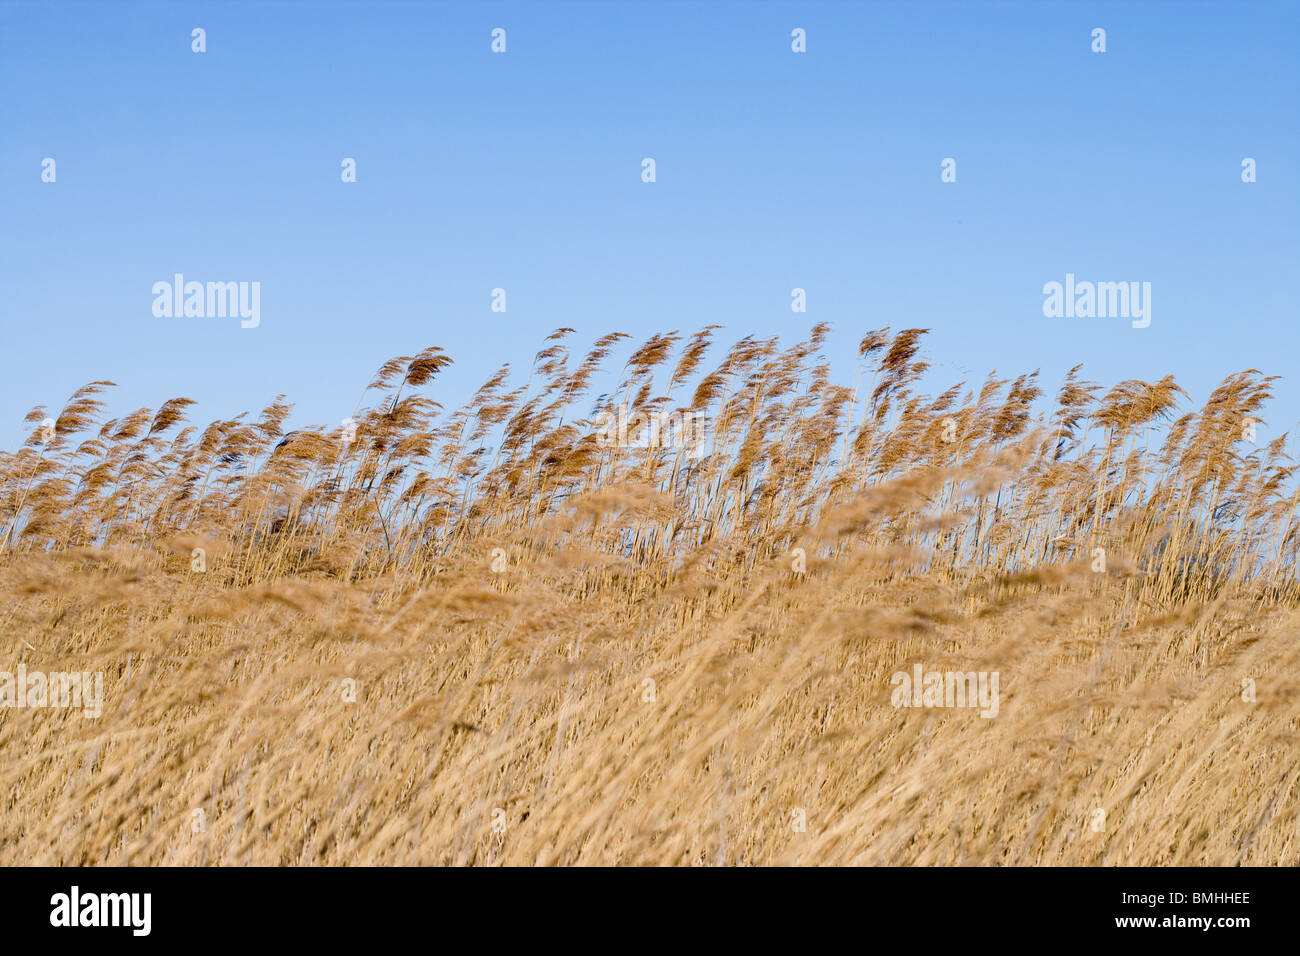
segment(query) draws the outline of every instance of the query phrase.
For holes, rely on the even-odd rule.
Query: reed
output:
[[[104,714],[93,720],[72,709],[0,707],[0,862],[8,864],[1015,864],[1084,865],[1297,864],[1300,494],[1283,435],[1259,446],[1246,438],[1270,397],[1271,378],[1251,369],[1228,377],[1196,411],[1171,376],[1102,388],[1072,372],[1050,399],[1034,373],[925,394],[924,329],[867,333],[853,385],[836,384],[821,352],[830,329],[821,324],[794,346],[747,336],[709,362],[717,327],[650,337],[613,373],[604,366],[626,335],[605,335],[574,361],[567,328],[550,335],[522,385],[503,367],[462,407],[447,411],[432,396],[451,358],[435,347],[385,362],[365,389],[349,428],[286,428],[292,409],[282,397],[258,414],[194,427],[188,398],[104,420],[106,381],[80,388],[57,414],[34,408],[31,439],[0,461],[0,667],[104,672]],[[892,706],[891,674],[924,667],[1000,674],[999,714]],[[650,423],[690,419],[698,443],[653,438]],[[610,441],[599,425],[620,409],[642,434]]]

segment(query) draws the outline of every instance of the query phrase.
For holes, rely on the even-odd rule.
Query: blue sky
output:
[[[112,415],[180,396],[196,399],[195,422],[259,409],[281,391],[297,404],[296,423],[338,424],[383,360],[437,344],[457,361],[431,395],[452,406],[505,361],[522,375],[549,332],[570,325],[574,353],[610,330],[647,335],[721,323],[720,346],[749,333],[797,341],[819,320],[835,328],[827,351],[847,381],[861,333],[885,325],[930,327],[927,350],[943,383],[1039,369],[1050,391],[1073,364],[1101,383],[1174,374],[1198,403],[1224,375],[1252,366],[1283,377],[1260,439],[1294,428],[1300,413],[1298,359],[1300,5],[1289,3],[355,3],[0,3],[0,277],[5,373],[0,383],[0,444],[14,448],[33,404],[57,409],[78,385],[109,377]],[[1070,272],[1082,280],[1151,282],[1152,325],[1138,330],[1122,319],[1045,319],[1042,286]],[[261,325],[250,330],[229,319],[155,318],[151,287],[180,271],[188,280],[261,282]],[[342,158],[356,158],[357,183],[340,182]],[[790,311],[792,288],[807,289],[807,313]],[[491,312],[491,289],[507,289],[507,313]],[[940,182],[940,161],[957,160],[957,183]],[[507,30],[507,53],[490,52],[494,27]],[[1256,159],[1258,182],[1241,182],[1242,158]],[[807,30],[807,53],[790,51],[793,28]],[[206,30],[207,53],[191,52],[192,28]],[[657,182],[641,182],[642,158],[655,158]],[[56,159],[57,182],[40,181],[44,157]],[[1106,29],[1106,53],[1091,52],[1093,28]]]

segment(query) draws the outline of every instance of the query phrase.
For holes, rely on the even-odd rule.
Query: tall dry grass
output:
[[[69,709],[0,709],[0,862],[11,864],[1296,864],[1300,498],[1282,437],[1258,446],[1244,439],[1269,397],[1270,379],[1253,370],[1230,376],[1196,412],[1172,377],[1103,389],[1072,372],[1052,398],[1031,374],[923,395],[922,330],[874,331],[861,340],[857,381],[832,382],[821,325],[793,348],[751,336],[708,364],[714,330],[656,336],[633,350],[608,394],[591,395],[624,335],[607,335],[575,359],[563,328],[550,337],[523,385],[502,368],[462,408],[447,412],[431,396],[448,357],[435,347],[387,362],[372,380],[348,429],[284,429],[292,408],[281,398],[257,415],[190,427],[184,398],[103,422],[105,381],[81,388],[57,414],[33,409],[31,440],[0,458],[0,669],[103,671],[106,701],[99,720]],[[892,707],[891,675],[914,666],[1000,674],[1000,712]],[[601,442],[593,420],[622,405],[634,421],[681,409],[703,421],[704,449]]]

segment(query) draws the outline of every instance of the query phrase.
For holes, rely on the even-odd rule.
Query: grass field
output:
[[[285,432],[291,407],[280,400],[256,416],[192,427],[188,399],[108,418],[108,382],[85,386],[61,410],[33,409],[27,446],[0,458],[0,670],[103,672],[102,715],[67,706],[0,706],[0,864],[661,864],[1164,865],[1299,864],[1300,726],[1300,501],[1285,437],[1255,442],[1272,380],[1253,369],[1228,377],[1197,411],[1171,377],[1099,387],[1073,373],[1053,395],[1031,374],[921,395],[923,330],[878,330],[862,338],[858,380],[836,385],[822,357],[827,328],[790,347],[751,337],[713,358],[713,329],[654,337],[633,351],[610,394],[592,394],[622,336],[609,335],[571,356],[566,329],[552,335],[523,382],[503,368],[457,411],[437,405],[437,374],[451,359],[434,348],[384,364],[343,426]],[[921,671],[997,675],[998,707],[899,706],[898,677]]]

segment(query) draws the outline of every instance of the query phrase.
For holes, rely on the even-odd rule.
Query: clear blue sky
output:
[[[1049,389],[1076,362],[1101,383],[1174,374],[1199,403],[1223,375],[1252,366],[1284,376],[1260,439],[1293,428],[1300,415],[1298,311],[1300,3],[549,3],[77,3],[0,1],[0,314],[3,324],[0,445],[15,447],[23,414],[38,402],[56,410],[78,385],[109,377],[112,415],[186,395],[194,422],[257,410],[281,391],[297,404],[296,423],[338,424],[382,360],[437,344],[458,362],[433,397],[455,403],[504,361],[523,374],[546,333],[574,326],[573,352],[609,330],[645,335],[722,323],[720,345],[750,333],[797,341],[818,320],[833,324],[830,351],[847,377],[861,332],[884,325],[931,327],[927,350],[946,380],[1041,369]],[[179,271],[189,279],[261,282],[261,326],[242,330],[237,320],[154,318],[151,286]],[[1082,279],[1152,283],[1152,322],[1044,318],[1042,286],[1070,272]],[[808,312],[791,313],[791,288],[807,289]],[[492,28],[507,29],[507,54],[490,52]],[[342,158],[356,158],[358,183],[340,182]],[[1258,183],[1241,182],[1242,157],[1257,160]],[[944,157],[957,159],[957,183],[939,182]],[[492,288],[507,289],[508,312],[490,311]],[[657,160],[657,183],[641,182],[641,158]],[[807,54],[790,52],[793,28],[807,30]],[[1107,30],[1107,53],[1090,51],[1092,28]],[[206,29],[207,53],[191,53],[192,28]],[[57,182],[41,182],[42,158],[57,160]]]

